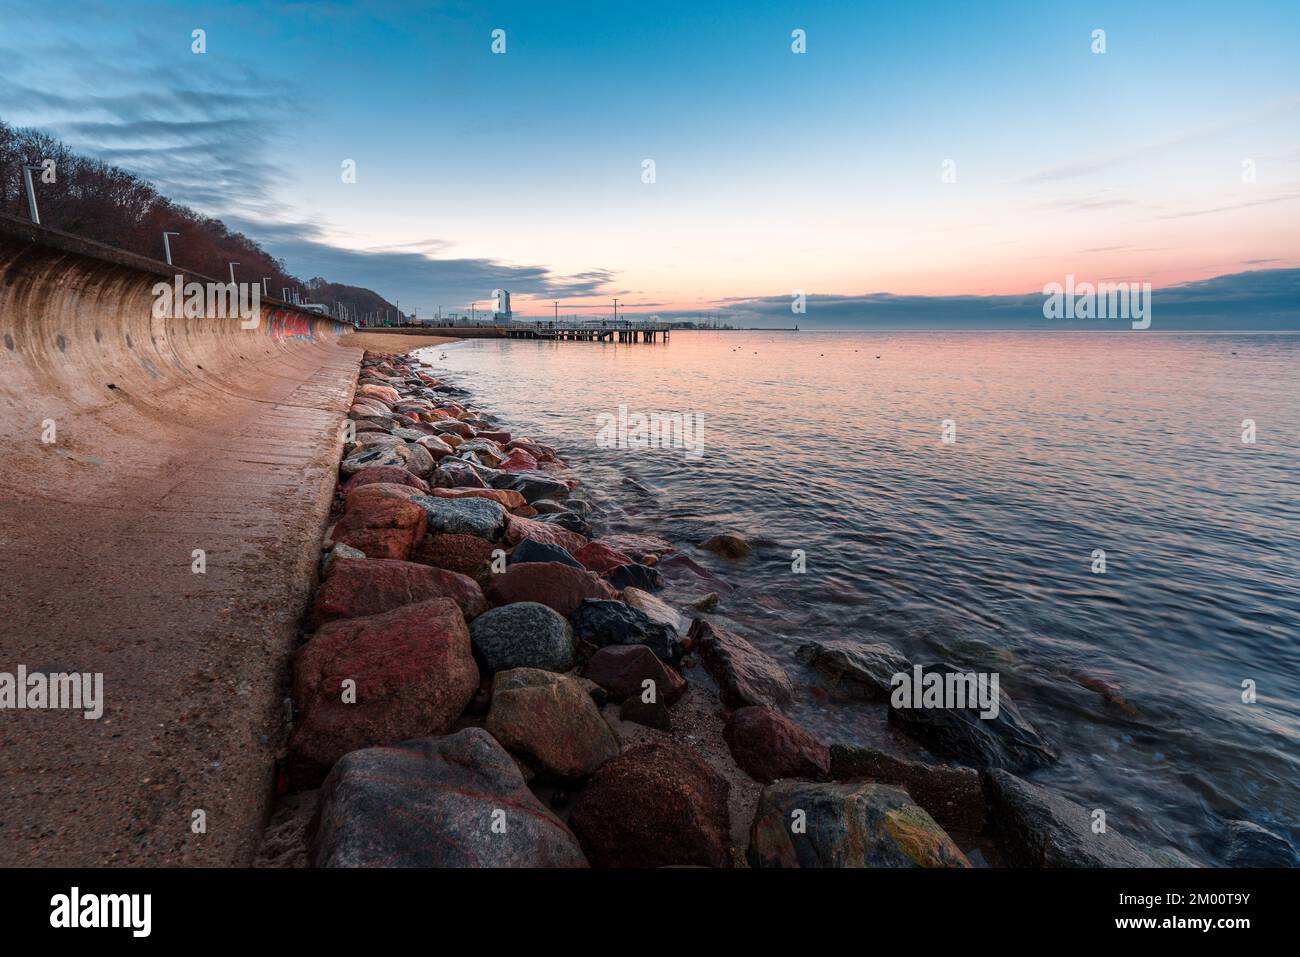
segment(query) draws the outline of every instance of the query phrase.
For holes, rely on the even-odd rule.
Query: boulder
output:
[[[409,557],[411,561],[434,566],[465,575],[479,581],[484,581],[491,573],[492,554],[496,547],[490,542],[475,535],[459,535],[438,534],[425,536],[416,546]]]
[[[622,597],[625,603],[647,615],[651,620],[671,627],[680,635],[685,635],[689,629],[690,621],[658,597],[633,586],[627,586],[622,589]]]
[[[738,559],[749,555],[752,551],[752,546],[743,537],[725,533],[712,536],[701,544],[701,548],[731,559]]]
[[[599,539],[605,546],[628,555],[634,560],[644,562],[645,556],[652,555],[657,557],[677,551],[675,547],[670,541],[659,536],[648,534],[625,533],[605,536]]]
[[[789,780],[767,785],[761,793],[751,830],[748,858],[751,867],[848,868],[970,867],[970,863],[943,829],[900,788],[867,782],[821,783]],[[793,828],[797,813],[805,828]]]
[[[434,468],[435,463],[432,455],[423,445],[412,443],[407,443],[391,449],[402,461],[406,469],[416,475],[422,477],[428,475]]]
[[[425,481],[402,467],[377,465],[359,469],[343,484],[342,491],[346,494],[361,486],[374,483],[379,483],[405,485],[418,489],[422,492],[428,492],[429,486]]]
[[[654,568],[638,563],[632,563],[619,566],[611,570],[606,577],[614,587],[621,589],[632,587],[646,592],[662,590],[664,583],[663,576]]]
[[[593,534],[591,523],[581,515],[566,510],[561,512],[539,514],[535,520],[550,525],[557,525],[575,534],[588,538]]]
[[[569,822],[592,864],[603,867],[655,867],[681,865],[729,867],[728,783],[688,746],[662,741],[633,748],[605,763],[595,774],[575,802]]]
[[[566,506],[554,501],[546,499],[539,499],[530,504],[537,514],[545,514],[562,512],[570,510]]]
[[[814,668],[828,678],[828,685],[851,698],[873,701],[889,699],[894,674],[909,672],[911,663],[890,645],[881,643],[861,643],[841,639],[808,642],[800,646],[796,653],[798,660]]]
[[[587,863],[572,833],[528,788],[514,760],[486,731],[469,727],[453,735],[407,741],[394,746],[350,752],[337,763],[322,788],[316,826],[311,840],[310,861],[316,867],[412,867],[483,868],[506,867],[583,867]]]
[[[528,563],[510,565],[505,572],[494,577],[487,590],[487,598],[493,605],[503,605],[516,602],[538,602],[546,605],[566,617],[571,616],[586,598],[612,599],[617,597],[617,592],[593,573],[557,562]]]
[[[766,783],[786,778],[824,779],[831,768],[828,747],[775,710],[767,707],[751,706],[734,711],[725,725],[723,735],[738,765],[755,780]]]
[[[1244,820],[1235,820],[1227,822],[1224,858],[1227,866],[1237,868],[1295,868],[1300,861],[1295,848],[1287,839],[1252,822]]]
[[[519,493],[507,490],[480,488],[433,488],[427,493],[436,498],[483,498],[495,501],[508,511],[521,507],[526,504],[523,498]]]
[[[975,767],[990,767],[1018,771],[1030,770],[1050,765],[1059,758],[1054,749],[1022,715],[1009,696],[999,688],[997,717],[981,717],[981,706],[976,702],[968,702],[968,707],[897,707],[891,698],[889,721],[935,754]],[[958,669],[948,666],[932,667],[915,665],[913,675],[960,673]]]
[[[316,593],[311,620],[315,628],[329,621],[380,614],[403,605],[439,598],[452,598],[460,607],[466,619],[471,620],[487,608],[480,586],[467,576],[418,563],[368,558],[364,560],[338,559],[331,563],[329,575]]]
[[[550,671],[524,667],[498,672],[493,679],[491,704],[485,727],[508,751],[524,760],[543,780],[568,782],[584,778],[620,752],[620,742],[581,683],[570,677]]]
[[[433,483],[436,487],[453,488],[473,487],[482,488],[487,487],[483,479],[472,465],[466,461],[445,456],[437,465],[433,477]]]
[[[989,830],[1006,864],[1012,867],[1159,867],[1159,863],[1149,852],[1119,834],[1110,820],[1104,833],[1093,833],[1091,810],[1001,769],[983,771],[981,776],[987,803]]]
[[[762,704],[776,709],[793,698],[793,687],[787,674],[776,661],[741,637],[698,618],[692,625],[688,637],[708,672],[718,684],[723,702],[729,709]]]
[[[946,830],[978,834],[983,830],[986,816],[985,800],[979,772],[971,768],[935,765],[899,758],[873,749],[836,744],[830,747],[830,777],[835,780],[865,779],[904,788],[916,803],[934,818]]]
[[[288,770],[296,788],[317,786],[341,756],[356,749],[395,743],[411,737],[445,732],[462,713],[479,685],[479,673],[471,652],[469,635],[458,606],[451,599],[439,598],[398,608],[386,613],[324,624],[294,655],[294,700],[300,713],[289,743]],[[343,681],[352,680],[355,700],[345,700]]]
[[[611,548],[599,541],[589,541],[572,555],[585,567],[599,574],[604,574],[619,566],[631,563],[632,559],[628,556]]]
[[[432,534],[474,535],[489,541],[497,540],[505,528],[507,514],[499,503],[487,499],[472,497],[450,499],[431,496],[416,496],[410,501],[424,509],[427,517],[428,531]]]
[[[620,601],[605,599],[586,599],[571,615],[575,639],[588,643],[598,648],[610,645],[645,645],[657,656],[676,665],[680,663],[683,651],[678,635],[671,627],[653,621],[646,615]]]
[[[360,486],[347,493],[344,502],[344,510],[349,511],[367,499],[378,498],[398,499],[405,502],[411,498],[423,494],[419,489],[409,485],[393,483],[373,483]]]
[[[372,448],[365,449],[347,457],[340,463],[340,470],[343,475],[351,477],[364,469],[380,466],[406,469],[406,461],[395,448]]]
[[[514,449],[505,458],[500,461],[498,467],[504,471],[513,473],[535,471],[538,467],[538,460],[523,449]]]
[[[570,489],[566,483],[538,473],[518,473],[502,471],[499,475],[493,477],[492,486],[496,488],[505,488],[519,492],[530,503],[538,499],[562,499],[568,496]]]
[[[413,547],[424,535],[426,519],[423,509],[401,498],[373,494],[352,501],[344,514],[335,525],[331,536],[332,542],[348,545],[362,551],[368,558],[407,560]],[[370,485],[357,490],[354,495],[382,485]],[[404,489],[408,487],[395,485],[387,487]]]
[[[506,542],[513,545],[527,538],[541,543],[555,545],[563,548],[572,555],[581,550],[588,544],[588,540],[583,536],[562,527],[533,519],[510,515],[504,537]]]
[[[712,590],[724,595],[728,595],[735,591],[735,587],[721,579],[686,555],[673,555],[660,561],[656,566],[665,576],[688,584],[703,583]]]
[[[569,670],[573,665],[574,653],[572,631],[568,622],[552,608],[535,602],[521,601],[490,609],[477,617],[470,626],[471,641],[475,653],[488,673],[523,668],[561,672]]]
[[[568,551],[559,546],[535,541],[531,539],[524,539],[515,545],[508,558],[508,564],[552,562],[557,562],[577,568],[584,568]]]
[[[619,710],[620,721],[632,722],[670,734],[673,729],[673,723],[667,702],[657,697],[649,701],[638,695],[627,698],[622,703]]]
[[[674,703],[685,693],[687,686],[685,679],[670,666],[663,663],[650,648],[643,644],[609,645],[596,651],[583,667],[583,675],[606,690],[612,699],[620,701],[630,697],[640,698],[646,688],[645,681],[654,681],[655,696],[668,704]]]

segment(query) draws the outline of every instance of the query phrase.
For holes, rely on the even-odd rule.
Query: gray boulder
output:
[[[316,867],[585,867],[587,861],[570,830],[530,792],[513,758],[484,730],[470,727],[454,735],[413,740],[391,746],[350,752],[337,762],[324,784],[308,856]]]
[[[498,539],[505,529],[506,515],[504,508],[498,503],[489,499],[476,497],[454,498],[438,498],[430,496],[413,496],[410,500],[423,508],[427,516],[427,529],[429,534],[460,534],[477,536],[491,541]]]
[[[905,657],[890,645],[881,643],[859,643],[847,640],[810,641],[796,651],[797,660],[814,668],[827,678],[832,688],[858,700],[885,700],[890,696],[892,675],[909,671],[911,665]]]
[[[548,606],[533,602],[515,602],[490,609],[475,618],[469,627],[472,650],[489,673],[519,668],[532,668],[564,673],[574,665],[573,633],[569,623],[559,614]]]

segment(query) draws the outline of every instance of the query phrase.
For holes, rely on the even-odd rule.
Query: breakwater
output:
[[[374,355],[362,363],[331,525],[322,543],[322,577],[293,666],[294,725],[282,755],[282,806],[268,833],[262,863],[326,866],[1187,866],[1194,862],[1170,848],[1149,849],[1098,823],[1096,813],[1030,781],[1059,756],[996,683],[910,662],[892,646],[828,639],[807,643],[798,654],[834,693],[871,701],[890,700],[900,673],[915,681],[916,701],[894,702],[889,721],[944,762],[930,763],[853,745],[828,747],[786,715],[798,690],[782,665],[740,634],[724,612],[726,585],[653,531],[606,535],[592,501],[557,449],[512,431],[411,357]],[[676,608],[658,597],[665,575],[695,575],[705,594]],[[722,530],[702,545],[727,559],[742,559],[752,547],[743,537]],[[972,694],[954,707],[942,696],[965,686]]]

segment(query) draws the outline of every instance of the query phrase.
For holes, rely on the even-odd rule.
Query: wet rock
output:
[[[695,610],[706,613],[714,611],[717,607],[719,603],[719,595],[715,592],[711,592],[691,603],[690,607]]]
[[[621,701],[630,697],[641,697],[647,689],[645,682],[652,682],[656,698],[670,704],[678,700],[686,691],[686,682],[677,671],[662,661],[650,648],[643,644],[611,645],[598,649],[584,666],[583,675],[606,690],[614,701]]]
[[[576,553],[584,548],[589,543],[585,537],[559,526],[534,519],[511,515],[508,520],[505,536],[506,543],[514,545],[526,538],[536,541],[561,547],[576,557]]]
[[[485,727],[507,750],[523,759],[546,781],[573,781],[587,776],[620,752],[620,742],[581,683],[562,674],[527,667],[498,672],[494,677],[491,704]]]
[[[385,404],[390,406],[398,402],[402,396],[395,389],[387,386],[369,384],[362,384],[356,390],[356,395],[377,398]]]
[[[589,538],[593,531],[591,524],[583,517],[573,512],[565,511],[564,512],[539,514],[535,521],[558,526],[585,538]]]
[[[736,590],[733,586],[719,578],[707,569],[685,555],[673,555],[660,561],[656,567],[666,576],[685,583],[694,583],[701,582],[720,594],[728,595]]]
[[[374,465],[355,471],[342,487],[342,491],[346,494],[361,486],[374,483],[406,485],[427,493],[430,488],[427,483],[404,468],[396,465]]]
[[[728,783],[692,750],[679,744],[663,742],[638,746],[605,763],[594,775],[573,806],[570,824],[594,867],[656,867],[678,865],[729,867]]]
[[[415,442],[424,447],[436,462],[456,452],[453,447],[441,438],[435,435],[423,435]]]
[[[558,502],[546,499],[539,499],[532,503],[532,507],[536,510],[538,514],[548,514],[569,511],[566,507]]]
[[[357,548],[369,558],[407,560],[414,546],[424,536],[426,519],[422,508],[403,499],[373,494],[353,501],[333,529],[332,542]],[[359,492],[380,486],[365,486]],[[403,489],[407,486],[391,486]]]
[[[624,602],[647,615],[651,620],[671,627],[680,635],[685,635],[689,628],[690,621],[658,597],[629,584],[621,589]]]
[[[532,601],[546,605],[568,618],[587,598],[612,599],[617,597],[617,592],[593,573],[558,562],[529,563],[509,565],[503,574],[495,576],[487,591],[488,600],[495,605]]]
[[[891,646],[883,643],[860,643],[849,640],[824,640],[805,643],[795,653],[799,661],[813,667],[828,678],[828,685],[852,698],[863,700],[887,700],[891,692],[893,674],[910,672],[911,663]]]
[[[538,468],[538,460],[523,449],[515,449],[499,462],[499,467],[505,472],[532,472]]]
[[[511,433],[507,431],[496,429],[480,429],[477,434],[479,438],[490,440],[497,443],[503,447],[511,441]]]
[[[498,539],[505,530],[507,514],[500,504],[492,500],[474,497],[448,499],[431,496],[416,496],[410,501],[424,509],[427,517],[428,531],[433,534],[473,535],[491,541]]]
[[[765,707],[746,707],[733,711],[724,729],[724,737],[738,765],[757,781],[768,783],[785,778],[824,779],[831,768],[828,747],[775,710]]]
[[[982,832],[985,821],[985,800],[979,772],[971,768],[931,765],[899,758],[873,749],[836,744],[830,747],[830,777],[836,780],[864,779],[905,788],[916,803],[946,829],[976,834]]]
[[[620,720],[632,722],[670,734],[674,728],[667,702],[658,697],[648,700],[644,696],[637,695],[626,699],[620,707],[619,714]]]
[[[445,433],[456,435],[464,439],[472,439],[475,435],[474,429],[469,425],[463,422],[452,419],[450,420],[443,420],[433,423],[436,430],[441,434]]]
[[[982,718],[979,704],[971,701],[969,707],[895,707],[892,699],[889,711],[890,722],[938,755],[980,768],[988,767],[1022,771],[1049,766],[1059,757],[1052,747],[1024,717],[1006,692],[999,689],[997,717]],[[914,675],[959,673],[952,666],[930,667],[916,665],[913,669]]]
[[[645,556],[652,555],[657,557],[677,551],[675,547],[669,540],[650,534],[624,533],[604,536],[599,540],[608,547],[631,556],[634,560],[644,562]]]
[[[294,699],[300,713],[290,740],[288,766],[291,779],[297,788],[317,786],[340,757],[355,749],[399,742],[412,736],[446,731],[461,714],[479,685],[479,672],[471,654],[469,634],[458,606],[449,599],[442,598],[401,607],[383,614],[334,622],[322,626],[294,656]],[[356,683],[347,690],[354,700],[345,698],[344,680]]]
[[[407,443],[390,450],[402,460],[405,468],[414,474],[421,477],[427,476],[434,468],[435,463],[432,455],[424,446],[412,443]]]
[[[435,487],[428,492],[432,497],[453,499],[462,498],[482,498],[495,501],[508,511],[525,505],[523,497],[517,493],[513,491],[482,488],[443,488]]]
[[[573,557],[579,561],[585,567],[599,574],[604,574],[619,566],[631,563],[632,559],[628,556],[611,548],[600,541],[590,541],[573,553]]]
[[[646,615],[620,601],[605,599],[587,599],[570,615],[576,640],[586,642],[598,648],[610,645],[645,645],[658,657],[676,665],[680,663],[683,651],[678,635],[671,627],[653,621]]]
[[[433,475],[433,484],[438,487],[453,488],[475,487],[480,488],[487,487],[485,481],[471,464],[463,460],[445,456],[437,465]]]
[[[439,568],[411,562],[367,558],[363,560],[338,559],[331,564],[330,573],[316,593],[312,615],[313,627],[319,627],[329,621],[380,614],[401,606],[437,598],[451,598],[459,605],[466,619],[470,620],[485,610],[487,605],[479,585],[469,577]]]
[[[582,867],[587,863],[573,835],[557,817],[531,793],[511,756],[484,729],[470,728],[453,735],[408,741],[396,746],[352,752],[340,760],[322,788],[321,807],[309,854],[316,867]],[[495,819],[505,824],[504,830],[492,827]]]
[[[635,588],[644,592],[661,590],[664,586],[663,576],[655,569],[639,563],[632,563],[619,566],[611,570],[606,577],[614,587],[621,589],[630,588]]]
[[[749,555],[752,551],[752,547],[746,540],[739,536],[731,534],[720,534],[711,537],[702,543],[700,547],[713,552],[727,558],[738,559]]]
[[[1244,820],[1234,820],[1228,822],[1225,828],[1224,859],[1227,866],[1241,868],[1295,868],[1300,861],[1295,848],[1283,837],[1255,823]]]
[[[456,535],[439,534],[425,536],[412,551],[410,560],[460,573],[481,582],[486,580],[490,574],[492,554],[496,547],[490,542],[475,535]]]
[[[989,829],[1006,864],[1013,867],[1154,867],[1160,865],[1149,852],[1119,834],[1110,820],[1104,833],[1093,833],[1091,810],[1000,769],[984,771],[981,776],[987,803]]]
[[[360,486],[347,493],[344,503],[344,511],[350,511],[364,501],[373,498],[381,498],[398,499],[404,502],[423,493],[413,486],[393,483],[372,483]]]
[[[544,543],[525,538],[514,547],[508,558],[508,564],[525,563],[558,562],[577,568],[584,568],[581,564],[563,548],[557,545]]]
[[[537,473],[518,473],[502,472],[491,480],[493,487],[510,489],[519,492],[530,503],[542,498],[554,500],[566,498],[571,490],[565,483]]]
[[[535,602],[521,601],[490,609],[477,617],[469,628],[473,649],[488,673],[520,668],[540,669],[562,672],[572,667],[574,656],[572,629],[568,622],[552,608]]]
[[[793,687],[787,674],[776,661],[741,637],[698,618],[692,625],[688,637],[706,668],[718,684],[723,702],[730,708],[760,705],[778,708],[793,697]]]
[[[752,825],[748,859],[751,867],[850,868],[970,867],[969,862],[944,830],[899,787],[865,782],[821,783],[787,780],[764,787]],[[792,826],[798,811],[807,828],[801,832]]]

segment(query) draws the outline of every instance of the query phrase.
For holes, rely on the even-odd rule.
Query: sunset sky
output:
[[[865,3],[699,3],[168,3],[60,4],[74,13],[37,17],[31,4],[0,0],[0,119],[47,130],[77,148],[146,175],[171,197],[223,218],[260,241],[295,273],[372,287],[407,310],[459,309],[500,285],[512,290],[516,311],[605,311],[614,295],[631,311],[675,316],[805,292],[812,296],[1025,294],[1066,276],[1144,281],[1165,286],[1232,273],[1300,267],[1300,3],[910,3],[882,13]],[[506,30],[506,54],[491,53],[493,29]],[[195,28],[206,30],[207,53],[190,52]],[[806,30],[807,53],[790,51],[794,29]],[[1091,52],[1093,30],[1105,29],[1106,53]],[[346,159],[356,160],[356,183],[340,181]],[[955,163],[956,183],[941,181],[945,160]],[[646,159],[655,161],[655,183],[641,181]]]

